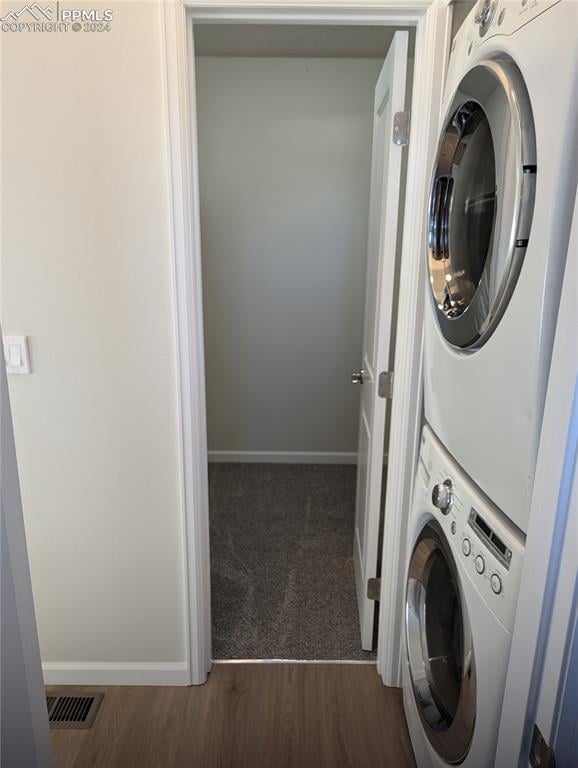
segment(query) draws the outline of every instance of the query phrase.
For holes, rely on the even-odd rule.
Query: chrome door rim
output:
[[[405,610],[406,648],[413,696],[424,732],[435,751],[446,761],[454,764],[462,762],[468,754],[473,736],[476,716],[476,676],[473,643],[467,610],[462,594],[454,559],[440,525],[434,519],[430,519],[421,530],[413,550],[408,573]],[[432,574],[432,558],[442,557],[447,566],[460,604],[461,630],[461,657],[458,661],[459,679],[459,691],[453,714],[448,711],[436,688],[435,676],[432,672],[432,661],[439,662],[439,657],[431,657],[429,637],[427,633],[428,619],[427,610],[428,581]],[[434,616],[435,623],[439,618]]]
[[[534,207],[536,175],[536,147],[534,125],[529,97],[523,78],[513,60],[506,56],[480,61],[465,74],[448,109],[436,152],[429,193],[427,254],[432,302],[441,332],[450,345],[458,349],[473,351],[485,343],[499,324],[511,297],[521,270],[529,238]],[[491,232],[484,272],[470,300],[460,306],[460,292],[452,280],[452,258],[449,231],[453,194],[452,189],[446,189],[445,199],[436,198],[438,181],[444,177],[451,179],[447,174],[449,143],[458,145],[460,128],[457,122],[470,103],[485,114],[484,99],[473,94],[466,97],[467,83],[480,73],[499,86],[508,105],[514,142],[514,154],[515,194],[510,227],[507,233],[507,240],[495,242],[495,231]],[[507,266],[493,296],[489,299],[490,270],[495,249]],[[440,277],[441,267],[447,283]],[[497,208],[504,202],[497,198]]]

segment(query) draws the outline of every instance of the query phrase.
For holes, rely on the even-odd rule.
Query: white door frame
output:
[[[377,667],[386,685],[401,685],[401,633],[403,610],[406,523],[411,501],[410,496],[421,425],[421,385],[424,270],[423,250],[426,212],[426,187],[437,134],[445,69],[449,52],[451,13],[450,0],[283,0],[282,4],[266,0],[163,0],[161,7],[165,85],[166,128],[170,171],[172,255],[180,434],[180,478],[184,544],[186,642],[188,677],[191,684],[205,683],[211,664],[210,574],[206,418],[197,139],[194,71],[193,22],[416,26],[415,61],[400,284],[399,317],[396,336],[395,391],[392,407],[384,538]]]
[[[541,686],[557,694],[557,686],[551,679],[560,673],[573,595],[576,558],[572,527],[575,523],[572,492],[576,480],[578,448],[578,348],[576,342],[578,267],[578,195],[575,202],[573,226],[569,243],[543,418],[526,543],[526,549],[511,648],[495,763],[496,768],[527,768],[533,725],[537,722],[550,746],[557,726],[553,704],[539,701]]]

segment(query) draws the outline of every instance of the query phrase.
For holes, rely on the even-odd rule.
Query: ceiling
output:
[[[198,56],[245,57],[358,58],[385,58],[396,29],[392,27],[366,26],[275,25],[241,24],[195,24],[195,51]],[[409,56],[413,57],[414,35],[411,29]]]

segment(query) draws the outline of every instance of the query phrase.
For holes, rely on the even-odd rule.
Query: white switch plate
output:
[[[9,374],[31,374],[30,361],[28,347],[28,341],[26,336],[3,336],[3,343],[4,355],[6,366],[6,372]]]

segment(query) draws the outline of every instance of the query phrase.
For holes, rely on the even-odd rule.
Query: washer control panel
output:
[[[471,581],[505,627],[512,630],[519,586],[525,542],[523,535],[506,518],[504,514],[487,499],[444,449],[427,425],[422,434],[419,468],[416,490],[421,486],[422,493],[429,510],[441,525],[456,557],[461,563]]]

